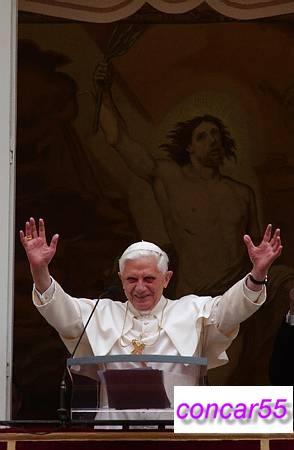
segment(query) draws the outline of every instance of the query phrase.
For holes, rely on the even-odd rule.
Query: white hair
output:
[[[119,260],[119,268],[120,272],[123,272],[125,263],[128,260],[134,260],[138,259],[142,257],[152,257],[156,259],[158,269],[165,274],[168,270],[169,259],[167,254],[161,248],[154,244],[146,241],[142,241],[133,244],[128,247],[123,253]]]

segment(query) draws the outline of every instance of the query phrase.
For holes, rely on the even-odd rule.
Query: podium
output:
[[[70,374],[71,384],[71,393],[68,405],[70,412],[70,420],[75,423],[91,421],[102,425],[136,424],[173,425],[173,387],[179,385],[186,385],[205,384],[207,362],[207,358],[160,355],[107,355],[100,356],[77,358],[68,358],[67,363],[67,368]]]

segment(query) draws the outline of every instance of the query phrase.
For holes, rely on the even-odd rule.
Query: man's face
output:
[[[160,299],[164,288],[166,288],[172,275],[171,271],[164,273],[158,270],[156,258],[152,256],[146,256],[133,260],[126,260],[123,271],[119,274],[127,298],[137,310],[145,311],[153,308]]]
[[[196,161],[205,167],[215,168],[220,166],[223,162],[224,156],[224,150],[222,142],[221,135],[220,131],[217,125],[216,125],[211,122],[202,122],[199,126],[194,129],[192,136],[191,143],[186,150],[190,153],[191,162]]]

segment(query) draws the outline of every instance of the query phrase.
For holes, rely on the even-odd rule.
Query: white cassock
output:
[[[177,300],[169,300],[162,296],[160,300],[151,311],[144,312],[136,310],[129,302],[123,303],[107,299],[101,299],[92,318],[88,325],[87,330],[76,352],[75,357],[131,354],[133,338],[145,343],[144,354],[192,356],[204,356],[208,358],[208,369],[228,363],[228,359],[225,351],[237,335],[240,323],[252,315],[266,300],[266,287],[257,292],[248,289],[243,278],[221,296],[216,297],[188,295]],[[53,280],[48,290],[41,295],[34,288],[33,293],[33,302],[42,315],[57,331],[71,354],[95,303],[89,299],[72,297],[63,291],[60,285]],[[160,363],[147,363],[150,367],[168,372],[166,386],[167,394],[172,403],[173,385],[198,385],[199,375],[198,366]],[[142,363],[112,363],[105,365],[107,369],[135,368],[142,367]],[[101,405],[107,407],[107,396],[103,392]]]

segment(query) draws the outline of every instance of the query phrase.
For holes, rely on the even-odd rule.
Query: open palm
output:
[[[258,271],[267,273],[267,272],[271,265],[281,253],[282,249],[281,241],[280,236],[280,229],[276,229],[272,234],[272,225],[269,224],[266,229],[262,240],[260,244],[256,246],[253,243],[249,235],[244,235],[244,241],[247,247],[248,254],[251,261],[253,265]]]
[[[58,235],[53,236],[49,245],[47,243],[45,229],[45,225],[43,219],[39,219],[39,229],[37,229],[36,224],[34,218],[30,218],[30,220],[26,222],[25,231],[21,230],[20,233],[20,239],[23,246],[26,252],[31,267],[37,267],[48,266],[54,256],[56,252],[57,245],[58,239]]]

